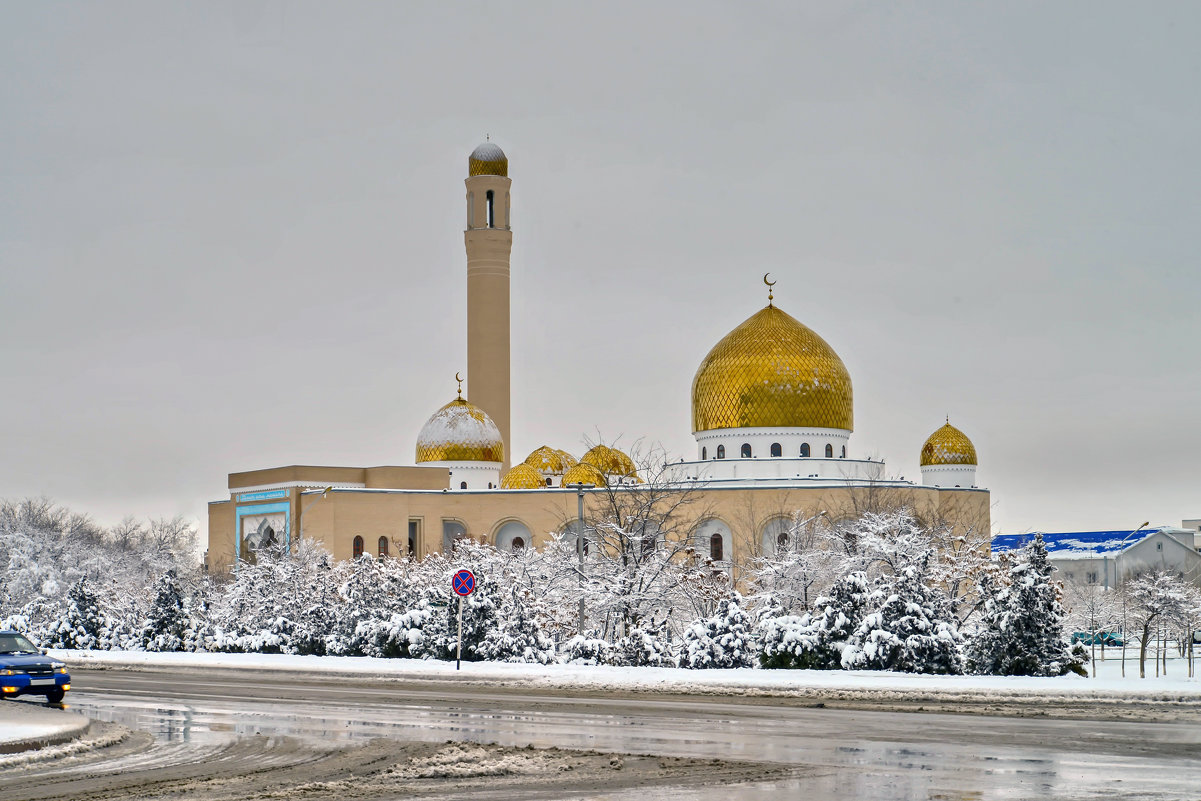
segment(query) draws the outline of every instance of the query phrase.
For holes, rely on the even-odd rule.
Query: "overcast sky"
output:
[[[294,463],[345,465],[412,464],[418,429],[454,392],[454,372],[465,369],[465,158],[487,133],[508,153],[513,184],[513,443],[517,459],[543,443],[581,453],[586,439],[658,442],[691,459],[690,386],[697,364],[721,337],[765,303],[762,273],[772,271],[778,305],[822,335],[844,359],[854,382],[855,426],[850,455],[884,457],[892,474],[917,479],[919,447],[946,415],[975,441],[997,531],[1129,528],[1201,516],[1200,200],[1199,6],[1192,3],[797,4],[705,3],[237,3],[2,3],[0,14],[0,498],[46,495],[109,524],[126,515],[206,517],[206,502],[227,497],[227,473]]]

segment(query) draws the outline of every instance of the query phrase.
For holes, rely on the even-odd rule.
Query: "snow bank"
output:
[[[269,654],[171,653],[55,650],[51,653],[67,662],[72,669],[161,667],[170,668],[228,668],[361,676],[382,680],[395,679],[489,683],[550,689],[711,694],[808,694],[825,692],[888,691],[910,695],[945,694],[1013,696],[1114,697],[1140,699],[1201,701],[1201,680],[1187,677],[1187,662],[1169,659],[1169,676],[1139,680],[1137,660],[1127,658],[1126,678],[1122,678],[1119,658],[1098,663],[1098,678],[1074,676],[1040,677],[956,676],[869,671],[768,670],[748,668],[700,670],[656,667],[623,667],[565,664],[538,665],[489,662],[464,663],[457,673],[453,662],[362,657],[327,657]]]

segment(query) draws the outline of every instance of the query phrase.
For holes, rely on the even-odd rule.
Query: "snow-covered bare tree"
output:
[[[1183,581],[1173,574],[1163,571],[1155,571],[1136,576],[1124,584],[1122,589],[1127,598],[1127,610],[1134,623],[1134,633],[1139,641],[1139,662],[1140,678],[1146,678],[1146,658],[1149,644],[1154,633],[1154,629],[1163,619],[1178,615],[1189,602],[1187,588]]]

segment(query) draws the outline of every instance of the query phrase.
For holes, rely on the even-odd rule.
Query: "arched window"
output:
[[[499,527],[494,538],[494,545],[498,551],[516,551],[525,547],[526,543],[531,541],[531,531],[523,522],[516,520],[510,520]]]
[[[494,194],[493,190],[488,190],[486,193],[486,202],[487,224],[488,228],[495,228]]]
[[[460,487],[460,489],[465,490],[467,489],[467,482],[461,482]]]
[[[752,452],[751,445],[748,443],[744,443],[741,447],[741,458],[751,458]]]
[[[842,445],[841,448],[841,458],[846,458],[846,445]]]
[[[725,449],[724,445],[718,445],[716,453],[716,459],[725,459]]]
[[[782,446],[778,443],[773,443],[770,448],[770,455],[773,457],[782,457]]]
[[[703,447],[702,450],[702,460],[707,460],[707,447]]]
[[[833,458],[833,447],[831,444],[827,444],[825,448],[825,454],[826,458]]]
[[[808,443],[803,443],[800,447],[800,457],[805,458],[809,457],[811,455],[810,446]]]
[[[460,540],[467,538],[467,530],[463,524],[454,520],[443,520],[442,553],[447,554],[452,552]]]
[[[551,487],[552,485],[552,478],[549,477],[545,479],[546,486]]]
[[[378,556],[382,558],[389,556],[389,546],[387,537],[381,536],[378,540]]]
[[[714,561],[722,561],[724,557],[723,548],[723,539],[721,533],[716,532],[710,536],[710,558]]]
[[[778,516],[767,521],[761,530],[761,540],[762,553],[768,556],[785,552],[792,540],[791,531],[794,524],[791,518]]]
[[[353,557],[357,559],[363,555],[364,547],[364,539],[360,536],[355,536],[353,540],[352,553],[353,551]]]

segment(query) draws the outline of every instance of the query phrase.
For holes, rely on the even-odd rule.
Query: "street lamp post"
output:
[[[583,512],[584,490],[594,488],[595,484],[579,482],[567,485],[577,490],[577,520],[576,545],[578,564],[579,599],[578,618],[578,632],[582,637],[584,630],[585,605],[583,590],[584,562],[584,521]]]
[[[1126,628],[1126,598],[1125,593],[1122,593],[1122,605],[1123,609],[1122,622],[1122,643],[1121,676],[1125,678],[1126,655],[1128,635]],[[1120,542],[1119,547],[1129,539],[1143,529],[1149,525],[1149,520],[1143,523]],[[1104,564],[1106,573],[1106,585],[1108,589],[1108,566],[1106,557]],[[1115,586],[1117,582],[1116,567],[1116,555],[1115,558]]]

